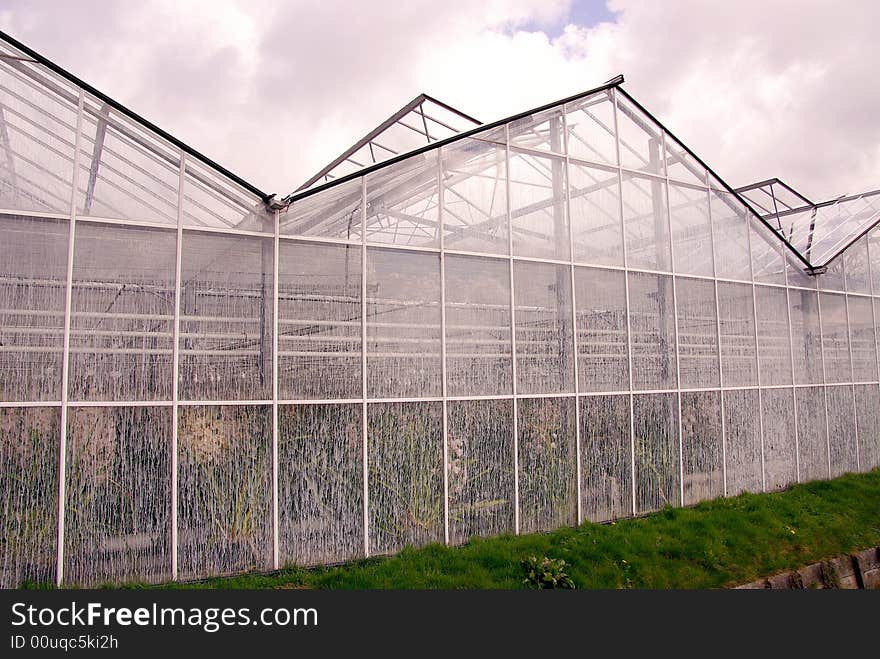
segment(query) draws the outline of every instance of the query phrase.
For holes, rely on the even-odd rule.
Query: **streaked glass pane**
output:
[[[575,398],[540,398],[536,399],[521,399],[518,403],[518,426],[520,513],[520,532],[527,533],[552,530],[563,526],[576,524],[577,518],[576,431]]]
[[[680,380],[681,388],[711,387],[719,384],[718,332],[716,314],[715,286],[713,281],[678,277],[675,282],[677,299]]]
[[[669,189],[670,222],[673,241],[675,271],[679,273],[708,276],[712,276],[714,272],[712,237],[709,214],[709,198],[706,189],[671,183]]]
[[[449,255],[445,258],[446,322],[446,371],[448,395],[487,395],[512,393],[512,361],[510,302],[510,261]]]
[[[806,481],[829,478],[829,468],[827,442],[826,408],[824,387],[796,388],[799,462],[801,482]]]
[[[822,339],[826,382],[852,382],[852,365],[850,359],[846,296],[826,293],[820,293],[819,298],[821,315]]]
[[[574,391],[574,368],[571,299],[571,283],[569,266],[526,262],[515,262],[514,268],[516,307],[515,311],[517,355],[517,393],[553,393]]]
[[[168,407],[73,407],[68,414],[64,572],[64,583],[91,586],[109,582],[159,582],[171,578],[171,452],[173,409]]]
[[[281,399],[298,399],[315,398],[338,399],[361,397],[361,374],[362,324],[361,279],[361,246],[311,244],[281,240],[279,246],[278,394]]]
[[[681,506],[681,460],[679,440],[678,406],[677,395],[673,393],[661,394],[642,394],[634,396],[633,401],[636,489],[636,513],[646,513],[668,505]]]
[[[826,390],[827,394],[831,475],[836,477],[848,472],[856,472],[858,468],[858,438],[856,433],[855,406],[852,387],[848,385],[842,386],[829,386]]]
[[[438,396],[442,393],[440,325],[441,320],[439,255],[378,249],[370,249],[367,253],[367,396],[372,397],[407,397]]]
[[[472,401],[449,401],[448,406],[448,443],[449,523],[450,543],[461,544],[475,536],[486,536],[514,532],[514,477],[513,404],[511,400],[476,400]]]
[[[3,246],[3,256],[0,260],[0,369],[0,401],[22,401],[61,400],[61,376],[63,356],[69,225],[66,221],[0,215],[0,242]]]
[[[728,496],[734,496],[745,491],[758,493],[762,491],[762,449],[759,393],[757,389],[729,390],[723,392],[726,447],[726,475]]]
[[[632,366],[633,389],[667,389],[676,387],[677,377],[675,355],[676,327],[674,311],[672,278],[664,275],[657,275],[629,272],[629,277]]]
[[[442,404],[438,403],[383,403],[368,405],[369,525],[371,554],[394,553],[407,545],[418,546],[443,541],[444,535]]]
[[[617,164],[613,91],[605,91],[565,104],[566,115],[565,119],[567,134],[567,149],[570,157],[593,162]]]
[[[182,247],[182,273],[180,311],[180,397],[190,400],[264,400],[271,397],[273,308],[273,275],[274,245],[272,240],[256,237],[184,232]]]
[[[172,396],[172,365],[177,235],[175,231],[78,222],[76,228],[73,275],[69,396],[71,400],[170,400]]]
[[[621,271],[576,267],[575,280],[579,381],[580,391],[620,391],[629,389],[625,273]]]
[[[24,408],[0,408],[0,507],[3,511],[0,522],[0,588],[16,588],[26,582],[52,584],[56,576],[56,552],[58,497],[58,452],[60,432],[60,407],[28,407]]]
[[[761,381],[761,385],[792,384],[791,338],[789,331],[789,316],[787,292],[785,288],[771,287],[755,285],[755,293],[758,329],[758,343]],[[791,295],[800,295],[795,291],[791,291]]]
[[[724,386],[744,386],[757,384],[757,369],[755,339],[755,319],[752,285],[718,282],[718,297],[721,346],[722,378]]]
[[[598,522],[629,516],[633,513],[632,486],[632,447],[630,439],[630,412],[628,395],[612,396],[588,396],[580,398],[581,446],[581,496],[583,517],[591,521]]]
[[[683,496],[685,505],[692,505],[700,501],[716,498],[724,494],[722,426],[720,400],[720,392],[714,391],[705,392],[682,392],[681,397],[681,413],[683,472]]]
[[[364,555],[363,497],[363,441],[361,419],[362,406],[358,404],[340,405],[280,405],[278,414],[279,551],[282,564],[312,565],[346,560]]]
[[[792,389],[765,389],[761,391],[762,399],[762,406],[761,410],[764,433],[764,458],[766,487],[768,491],[780,490],[797,481],[796,434],[794,394]]]
[[[272,567],[272,434],[271,407],[267,406],[181,406],[178,419],[178,477],[179,573],[181,578],[188,579],[254,570],[266,570]]]
[[[794,354],[795,384],[817,384],[822,382],[822,342],[819,324],[818,299],[816,292],[796,289],[789,289],[789,301],[792,337],[792,349]]]

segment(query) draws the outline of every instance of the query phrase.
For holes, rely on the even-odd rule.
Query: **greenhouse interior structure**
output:
[[[264,193],[5,34],[0,51],[0,587],[39,583],[78,586],[195,579],[242,572],[336,563],[432,543],[462,544],[475,536],[527,533],[626,517],[743,492],[762,492],[880,466],[880,387],[877,322],[880,311],[880,190],[816,203],[777,178],[732,189],[622,88],[620,77],[590,91],[492,123],[482,123],[427,95],[414,99],[285,198]]]

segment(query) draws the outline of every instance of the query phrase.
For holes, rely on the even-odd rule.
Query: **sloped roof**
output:
[[[522,174],[527,185],[542,187],[540,154],[559,154],[558,116],[561,111],[567,116],[565,140],[572,158],[592,165],[590,179],[581,191],[574,187],[573,197],[607,187],[597,174],[603,166],[620,166],[634,174],[632,189],[646,191],[647,183],[638,181],[638,172],[666,176],[672,183],[669,193],[678,195],[680,230],[687,232],[688,213],[698,219],[704,201],[688,198],[688,185],[713,189],[732,212],[749,214],[764,234],[777,238],[793,260],[808,272],[819,272],[880,222],[880,190],[815,203],[777,178],[733,189],[621,87],[622,75],[599,87],[486,125],[423,93],[416,97],[277,204],[286,209],[281,222],[338,235],[352,235],[352,211],[359,203],[360,187],[351,183],[362,176],[373,176],[374,198],[371,204],[381,230],[407,231],[413,245],[429,237],[439,224],[432,216],[439,206],[425,159],[444,152],[452,181],[480,175],[480,169],[500,167],[490,147],[509,135],[509,151],[531,159]],[[176,223],[179,168],[188,184],[182,209],[185,225],[251,228],[268,219],[264,207],[274,198],[4,33],[0,32],[0,71],[4,76],[4,96],[0,105],[0,165],[7,179],[0,194],[20,210],[57,212],[67,208],[72,185],[77,113],[81,94],[85,94],[79,177],[75,192],[80,213],[100,217],[132,217],[169,224]],[[477,224],[491,224],[499,214],[498,197],[476,203],[460,195],[461,214],[451,209],[446,221],[454,235],[468,236]],[[510,212],[521,235],[541,236],[551,202],[543,201]],[[624,102],[609,103],[612,88]]]

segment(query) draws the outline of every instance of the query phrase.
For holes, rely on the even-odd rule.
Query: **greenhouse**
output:
[[[473,536],[524,533],[626,517],[746,491],[762,492],[880,466],[880,387],[877,326],[880,304],[880,190],[816,203],[777,178],[732,189],[614,80],[589,91],[494,123],[482,123],[429,96],[419,95],[288,196],[266,194],[6,35],[1,35],[0,66],[0,587],[38,581],[68,585],[162,581],[346,561],[432,543],[462,544]]]

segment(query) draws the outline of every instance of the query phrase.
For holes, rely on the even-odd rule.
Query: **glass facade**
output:
[[[433,542],[462,543],[476,535],[541,531],[590,520],[604,521],[745,491],[765,491],[880,465],[877,321],[880,310],[880,230],[874,229],[822,275],[807,277],[801,264],[743,203],[615,86],[403,157],[346,180],[315,187],[274,206],[196,157],[40,66],[0,61],[0,120],[7,166],[0,171],[0,504],[4,508],[0,587],[30,580],[77,584],[193,578],[283,566],[331,563]]]

